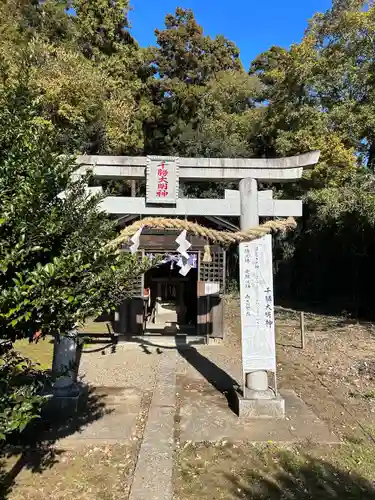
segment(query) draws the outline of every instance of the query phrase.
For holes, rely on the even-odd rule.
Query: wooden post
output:
[[[197,281],[197,289],[198,305],[197,309],[198,313],[197,322],[197,327],[198,335],[206,336],[208,335],[207,318],[207,297],[205,293],[205,281]]]
[[[304,313],[302,310],[300,313],[300,324],[301,342],[301,349],[305,349],[305,326]]]

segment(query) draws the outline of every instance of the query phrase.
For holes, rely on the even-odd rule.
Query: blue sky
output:
[[[234,0],[230,1],[226,0],[131,0],[133,10],[130,14],[133,35],[142,47],[155,43],[154,28],[163,28],[165,15],[175,11],[176,7],[192,8],[199,23],[203,26],[205,33],[213,36],[221,33],[237,44],[241,52],[241,58],[246,69],[248,69],[250,62],[256,55],[274,45],[287,47],[294,42],[300,42],[308,21],[315,12],[327,10],[331,5],[331,0]]]

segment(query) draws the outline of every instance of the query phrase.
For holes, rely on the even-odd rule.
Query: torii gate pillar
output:
[[[276,393],[276,382],[273,389],[269,388],[267,369],[273,371],[276,381],[276,364],[273,296],[272,237],[269,235],[252,242],[240,244],[240,274],[241,318],[242,340],[241,344],[243,379],[243,398],[239,398],[239,415],[243,417],[254,418],[258,417],[283,418],[285,414],[285,401]],[[246,230],[259,224],[257,179],[247,178],[240,181],[240,204],[241,214],[240,218],[241,230]]]

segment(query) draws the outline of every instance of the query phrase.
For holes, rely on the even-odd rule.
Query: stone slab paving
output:
[[[241,371],[238,353],[227,346],[196,346],[189,349],[145,345],[132,346],[120,345],[114,353],[101,351],[84,354],[81,367],[81,374],[86,382],[95,387],[94,395],[104,408],[102,416],[83,426],[80,431],[63,440],[64,446],[71,444],[97,444],[127,442],[136,443],[137,455],[129,500],[173,500],[173,485],[172,478],[175,438],[180,442],[215,442],[225,440],[239,442],[266,442],[291,443],[309,438],[319,443],[337,443],[338,439],[329,430],[326,424],[318,418],[292,390],[280,391],[286,401],[287,418],[283,420],[240,420],[230,407],[231,394],[240,381]]]
[[[134,388],[109,388],[101,387],[94,391],[93,397],[98,400],[101,407],[100,414],[91,420],[89,414],[87,423],[79,430],[60,441],[64,446],[79,445],[120,443],[118,442],[130,443],[136,439],[136,431],[137,421],[141,408],[142,392]],[[87,411],[90,412],[90,406]]]
[[[318,418],[292,390],[285,390],[279,391],[286,401],[286,419],[279,420],[269,419],[255,419],[247,420],[241,419],[230,409],[226,398],[203,384],[201,385],[187,380],[181,391],[180,420],[180,442],[214,442],[225,440],[238,442],[242,441],[251,442],[266,442],[271,441],[281,443],[291,443],[306,439],[311,439],[318,443],[327,443],[331,444],[339,442],[338,438],[330,432],[327,425]]]
[[[78,414],[77,431],[59,440],[59,445],[67,448],[92,444],[100,445],[115,443],[133,443],[138,439],[139,431],[139,420],[145,403],[155,386],[156,374],[161,356],[158,352],[140,349],[129,350],[122,345],[118,345],[113,353],[107,346],[93,345],[85,349],[80,366],[80,377],[84,384],[88,384],[93,389],[89,397],[90,401],[83,417]]]
[[[233,400],[232,396],[234,387],[239,385],[241,374],[241,366],[236,352],[224,346],[198,346],[188,351],[181,351],[178,363],[178,385],[180,413],[180,442],[201,442],[206,441],[213,442],[223,440],[238,441],[291,443],[309,438],[318,443],[336,443],[340,440],[330,431],[326,423],[319,419],[292,390],[285,390],[279,391],[286,401],[286,419],[279,420],[267,419],[254,419],[250,420],[240,419],[230,407]]]
[[[171,500],[173,496],[172,478],[174,447],[174,423],[176,408],[176,366],[177,354],[175,350],[164,352],[161,358],[154,392],[145,429],[132,484],[129,500]]]

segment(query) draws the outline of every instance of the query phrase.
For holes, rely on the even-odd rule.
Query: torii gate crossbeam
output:
[[[238,181],[244,178],[253,178],[260,181],[275,182],[288,182],[300,179],[304,168],[311,168],[318,162],[320,151],[315,151],[290,157],[274,159],[263,159],[193,158],[178,158],[180,180],[210,180],[218,182]],[[107,156],[86,156],[78,156],[77,162],[80,166],[77,173],[83,173],[89,169],[95,177],[109,179],[125,178],[130,179],[141,179],[145,177],[145,172],[149,159],[156,158],[161,162],[176,159],[167,156],[149,157]]]

